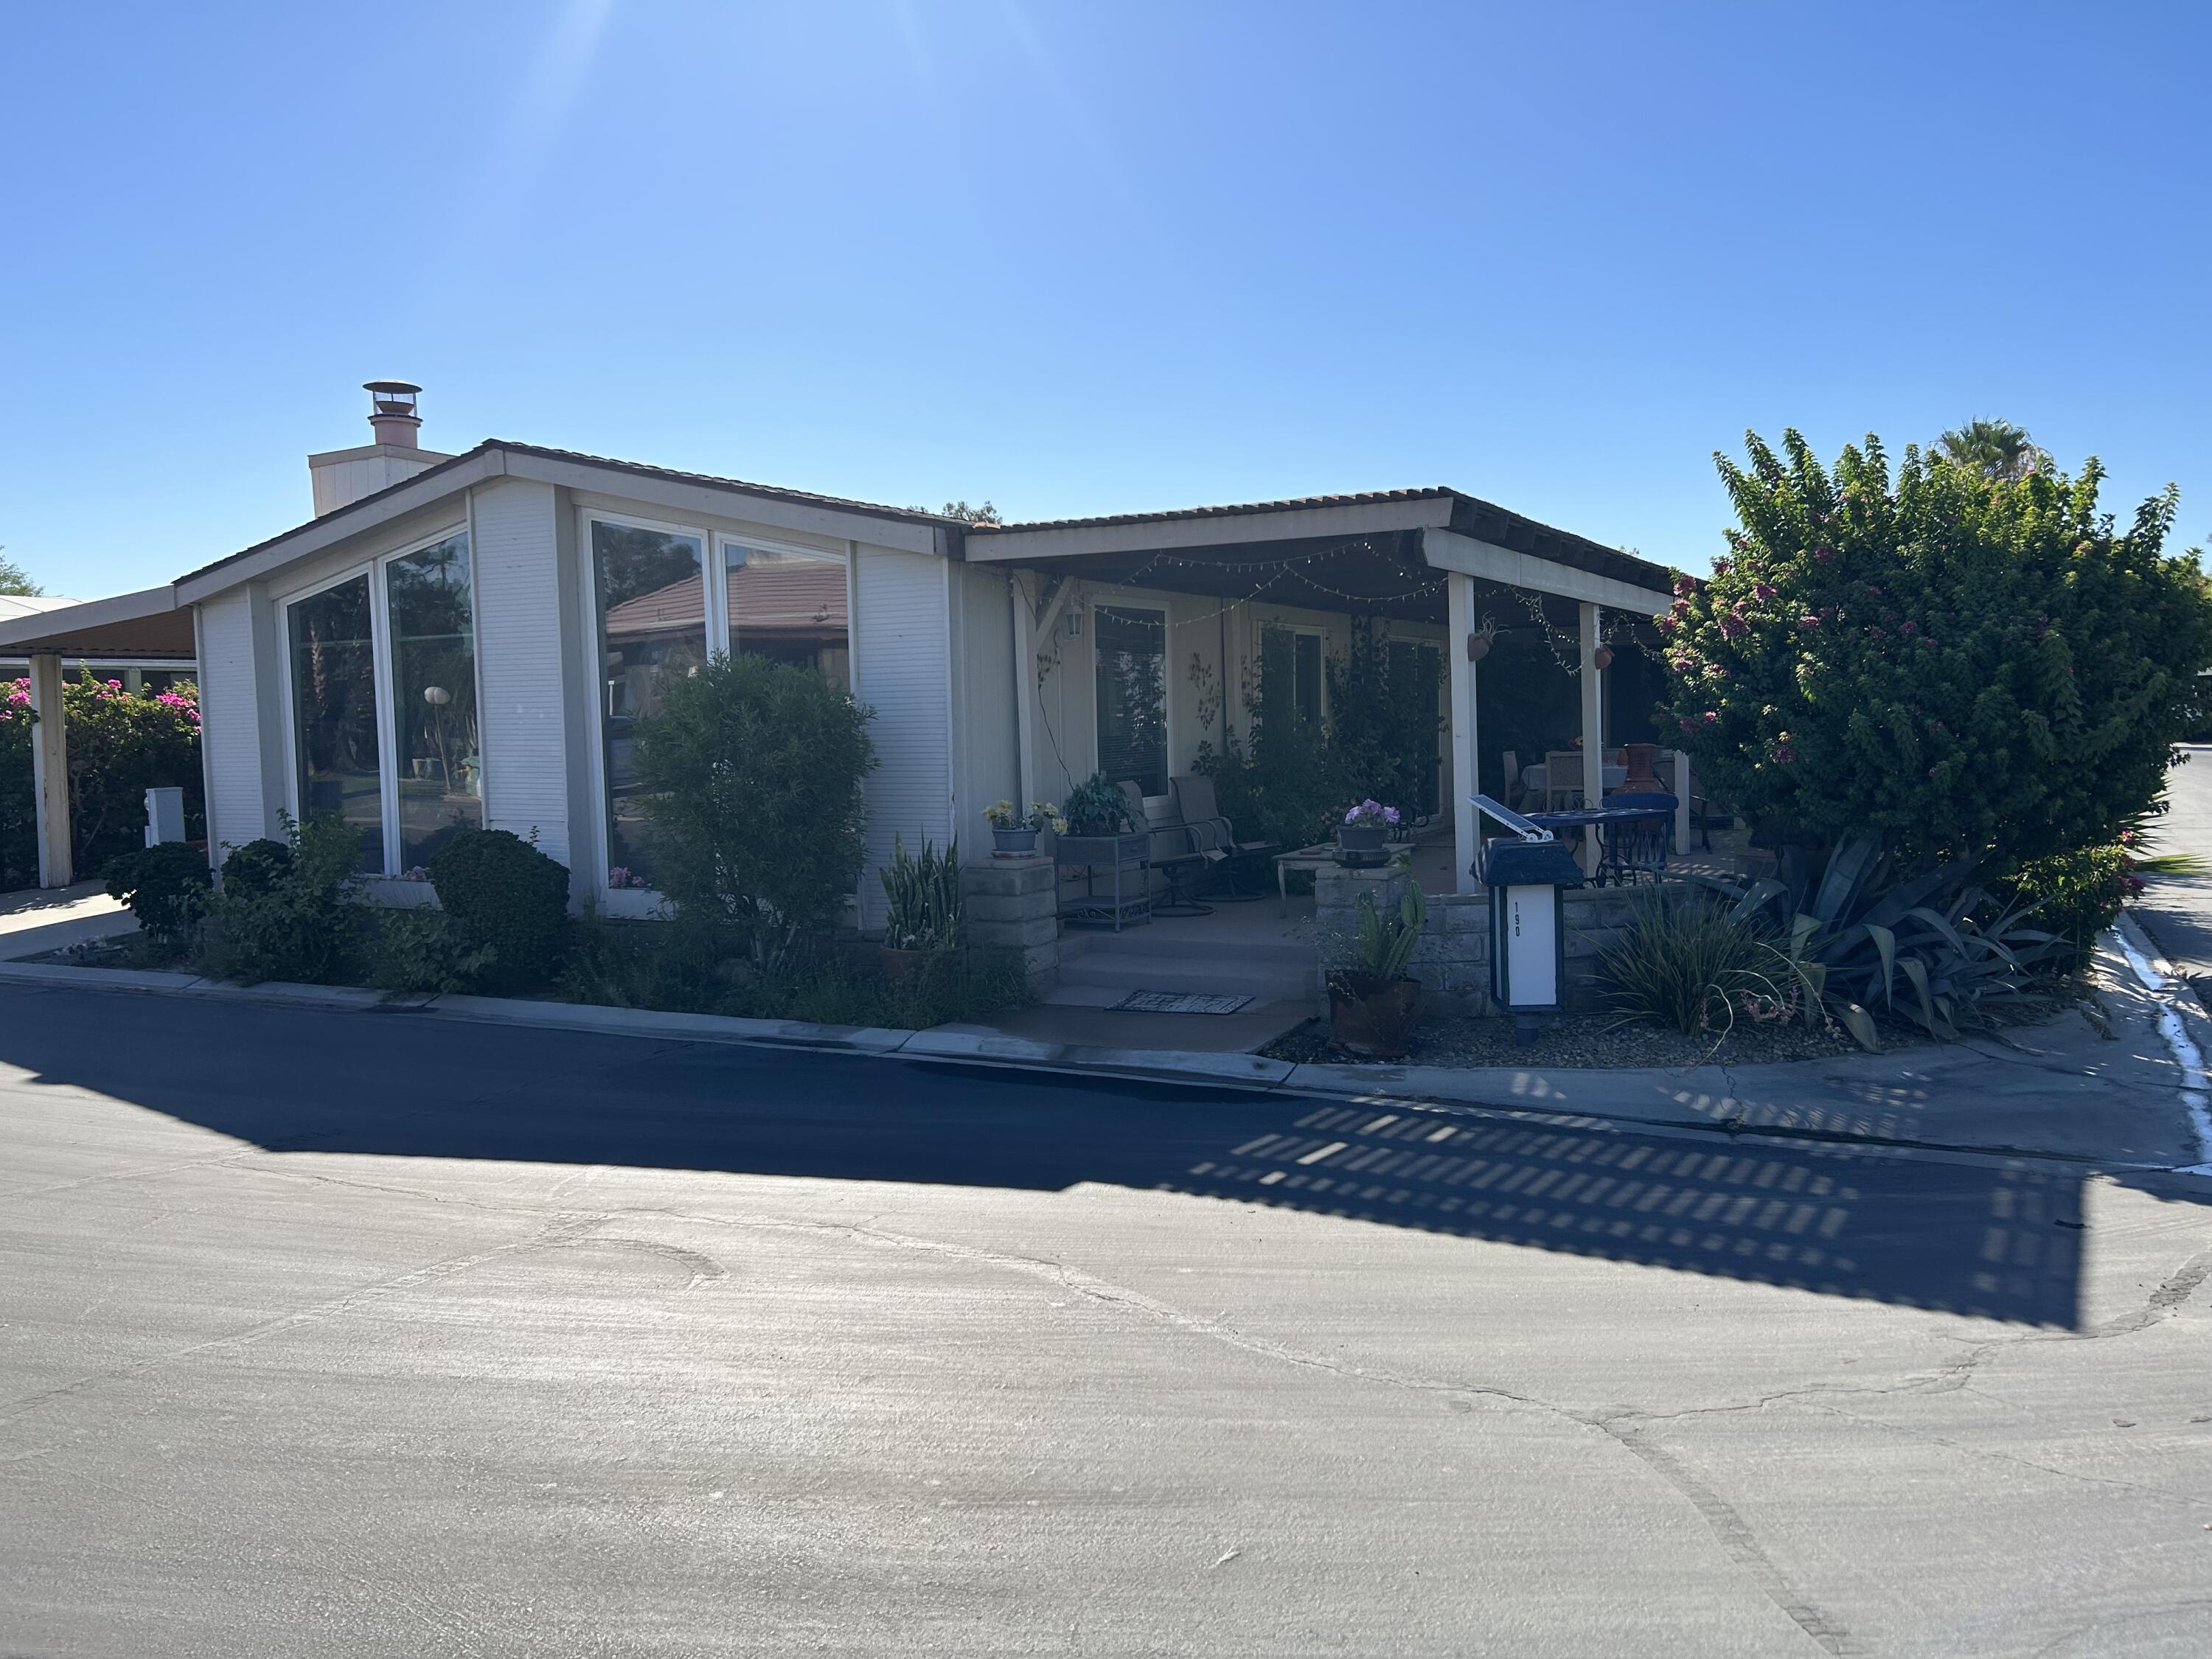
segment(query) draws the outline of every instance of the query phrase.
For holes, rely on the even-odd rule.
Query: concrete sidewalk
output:
[[[0,896],[0,961],[19,960],[76,944],[135,931],[136,923],[122,903],[106,896],[102,883],[92,879],[58,890],[28,889]]]

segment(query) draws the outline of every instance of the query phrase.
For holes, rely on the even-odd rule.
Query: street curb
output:
[[[417,1015],[463,1023],[972,1066],[1157,1083],[1183,1088],[1274,1091],[1320,1099],[1484,1110],[1734,1138],[1815,1141],[1838,1148],[2057,1160],[2103,1169],[2168,1172],[2168,1166],[2054,1150],[1888,1138],[1789,1125],[1632,1109],[1586,1098],[1584,1084],[1662,1076],[1680,1093],[1726,1098],[1729,1079],[1720,1067],[1701,1067],[1688,1073],[1577,1071],[1561,1080],[1534,1068],[1453,1068],[1294,1063],[1249,1054],[1136,1049],[1052,1043],[997,1034],[850,1027],[464,995],[382,993],[370,989],[270,981],[246,987],[185,973],[0,962],[0,981],[398,1016]]]

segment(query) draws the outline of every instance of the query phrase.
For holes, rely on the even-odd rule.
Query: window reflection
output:
[[[1098,765],[1110,781],[1134,780],[1146,795],[1164,796],[1168,791],[1167,732],[1165,700],[1165,612],[1102,606],[1096,611],[1096,696]]]
[[[592,536],[602,672],[603,756],[607,792],[610,884],[641,886],[650,884],[652,828],[641,798],[632,754],[635,720],[657,712],[669,678],[696,673],[707,654],[701,541],[697,538],[594,521]]]
[[[481,826],[481,765],[473,644],[472,593],[466,536],[458,535],[386,566],[393,691],[400,870],[426,866],[438,848],[459,830]]]
[[[303,820],[335,813],[359,832],[361,867],[379,873],[386,864],[369,578],[364,574],[291,605],[288,612],[300,808]]]
[[[732,652],[755,654],[813,672],[849,692],[850,673],[847,578],[844,561],[830,555],[814,556],[733,544],[725,547],[725,576]]]

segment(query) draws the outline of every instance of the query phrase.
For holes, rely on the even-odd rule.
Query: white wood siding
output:
[[[261,729],[251,590],[241,586],[198,606],[199,682],[211,862],[220,866],[225,846],[240,845],[270,833],[263,771],[264,733]]]
[[[854,651],[860,701],[876,711],[870,729],[878,763],[866,781],[868,865],[860,881],[862,927],[882,927],[885,905],[878,872],[891,854],[895,836],[915,851],[925,837],[942,846],[951,837],[951,793],[949,700],[951,633],[945,561],[941,557],[859,545],[855,548],[856,603]]]
[[[527,837],[535,830],[540,849],[562,864],[574,866],[569,816],[556,498],[552,487],[520,480],[481,486],[473,495],[475,611],[486,824]],[[586,825],[575,842],[587,859],[592,843]]]
[[[957,700],[954,724],[956,773],[955,825],[966,862],[987,859],[992,846],[984,810],[1000,799],[1012,799],[1019,792],[1016,753],[1018,742],[1009,598],[1005,570],[953,562],[947,566],[958,600],[958,641],[955,654]]]

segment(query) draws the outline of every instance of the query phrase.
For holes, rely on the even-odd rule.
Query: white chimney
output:
[[[309,455],[314,514],[319,517],[412,477],[451,457],[416,447],[421,422],[416,406],[421,387],[399,380],[374,380],[363,385],[373,398],[369,418],[374,441],[366,446]]]

